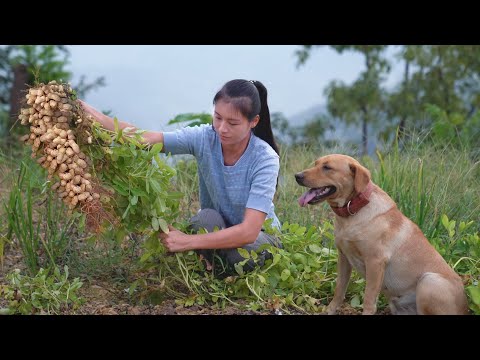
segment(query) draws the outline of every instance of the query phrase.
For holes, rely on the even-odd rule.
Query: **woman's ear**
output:
[[[259,115],[256,115],[254,119],[252,120],[250,124],[252,129],[256,127],[260,119]]]

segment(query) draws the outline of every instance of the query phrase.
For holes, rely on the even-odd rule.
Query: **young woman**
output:
[[[272,219],[272,225],[280,229],[280,223],[274,211],[273,198],[275,193],[279,171],[279,160],[278,149],[273,136],[267,99],[267,90],[261,82],[236,79],[228,82],[218,91],[213,100],[214,108],[212,125],[203,125],[185,128],[170,132],[160,132],[150,131],[143,134],[145,142],[152,144],[160,142],[164,144],[162,152],[174,154],[190,154],[195,156],[198,163],[201,210],[190,221],[195,231],[202,227],[209,231],[205,234],[186,234],[170,226],[170,233],[160,233],[161,240],[170,253],[197,249],[199,254],[207,260],[208,269],[215,253],[230,266],[245,259],[238,253],[237,248],[243,248],[249,251],[258,249],[260,245],[267,243],[278,247],[282,246],[278,238],[264,232],[262,227],[266,219]],[[99,112],[84,102],[79,100],[84,110],[92,115],[106,128],[110,130],[114,129],[113,119]],[[269,253],[264,251],[259,254],[258,265],[263,265],[265,258]],[[244,267],[245,271],[253,270],[255,263],[250,259]],[[135,126],[119,120],[120,129]],[[215,225],[221,230],[214,232]]]

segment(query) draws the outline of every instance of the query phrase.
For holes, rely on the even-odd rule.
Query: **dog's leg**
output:
[[[338,250],[337,275],[336,286],[333,299],[327,307],[327,315],[334,315],[339,305],[341,305],[343,302],[352,270],[352,266],[344,254],[343,254],[339,248]]]
[[[463,315],[468,314],[468,303],[464,293],[464,289],[460,279],[447,278],[441,274],[430,272],[426,272],[420,279],[417,285],[416,292],[416,301],[418,313],[422,315]]]
[[[376,305],[378,296],[381,290],[384,278],[385,268],[385,259],[373,259],[366,262],[366,284],[364,300],[363,309],[363,315],[370,315],[375,314],[376,310]]]

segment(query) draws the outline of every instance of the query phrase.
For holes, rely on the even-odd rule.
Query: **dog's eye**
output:
[[[332,168],[327,165],[323,165],[322,168],[325,170],[331,170]]]

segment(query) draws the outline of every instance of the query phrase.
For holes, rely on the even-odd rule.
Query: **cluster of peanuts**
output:
[[[56,190],[71,210],[83,204],[100,198],[100,194],[94,191],[91,182],[91,175],[87,170],[92,164],[89,158],[81,151],[76,139],[76,128],[83,120],[79,106],[72,98],[72,90],[69,84],[57,84],[56,80],[46,84],[40,84],[30,88],[26,96],[26,102],[27,106],[21,109],[19,116],[22,125],[30,125],[30,134],[26,135],[21,139],[32,146],[32,158],[41,157],[36,161],[43,167],[48,170],[48,178],[52,179],[55,175],[56,182],[52,185],[52,190]],[[87,132],[87,143],[92,143],[92,136]]]

